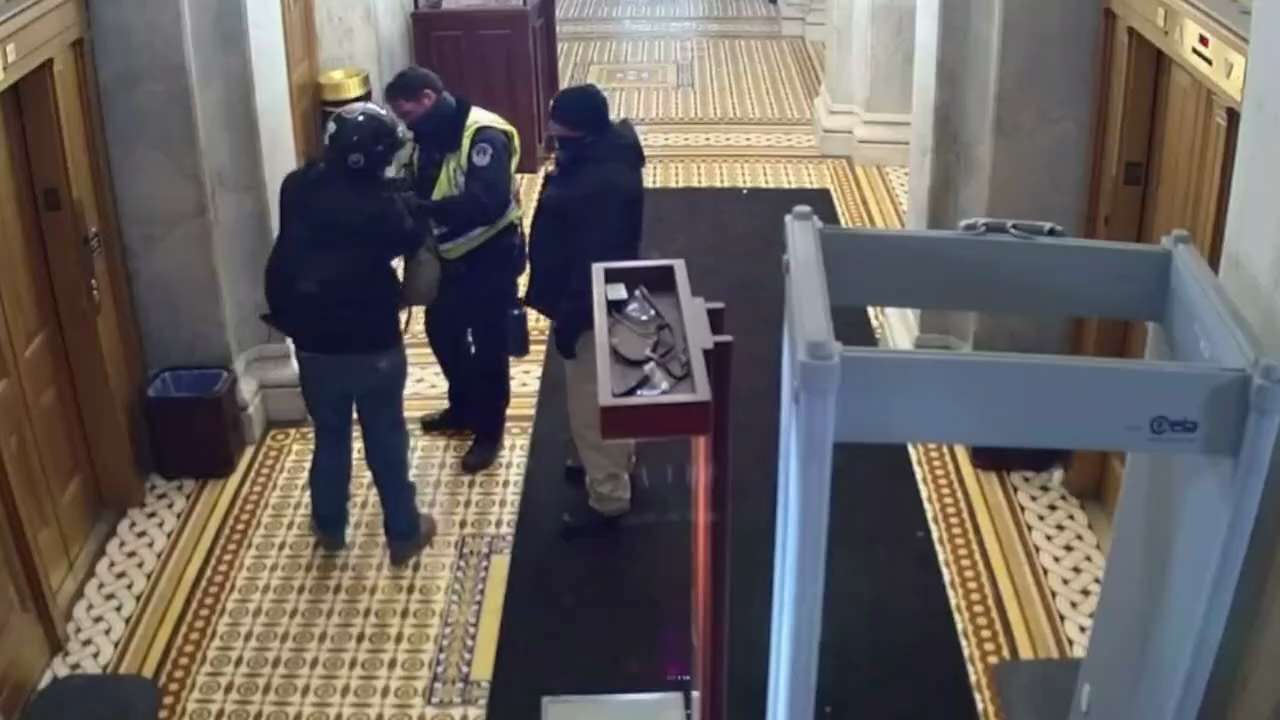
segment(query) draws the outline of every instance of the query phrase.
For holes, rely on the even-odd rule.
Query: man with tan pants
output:
[[[606,442],[602,439],[599,407],[596,390],[597,374],[595,360],[594,332],[587,332],[580,335],[575,345],[573,358],[565,358],[567,398],[573,446],[566,472],[571,481],[585,479],[589,508],[606,517],[616,517],[630,510],[631,494],[630,475],[634,461],[635,442]]]
[[[638,259],[642,227],[644,153],[635,130],[628,121],[611,122],[606,96],[594,84],[563,89],[552,102],[550,132],[557,145],[555,168],[546,176],[529,236],[531,275],[526,303],[552,320],[555,349],[565,363],[568,407],[573,446],[565,477],[586,487],[586,501],[568,509],[563,518],[567,535],[610,529],[631,507],[631,474],[635,452],[634,442],[606,442],[601,438],[592,318],[591,264]]]

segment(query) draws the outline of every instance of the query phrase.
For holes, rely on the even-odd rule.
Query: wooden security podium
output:
[[[593,269],[594,325],[597,372],[597,395],[601,413],[602,435],[607,439],[653,440],[689,436],[691,443],[692,497],[692,579],[691,586],[694,717],[704,720],[724,720],[726,707],[730,503],[728,494],[730,391],[732,338],[724,334],[725,306],[692,295],[685,262],[677,259],[594,264]],[[615,396],[613,374],[620,365],[611,350],[609,335],[610,303],[607,290],[612,285],[624,285],[629,293],[639,286],[647,288],[681,345],[689,350],[690,375],[665,394],[654,397]]]
[[[438,73],[450,91],[506,118],[520,133],[522,153],[518,171],[528,173],[537,172],[548,149],[546,126],[550,101],[559,89],[559,81],[554,0],[416,0],[412,18],[415,62]]]

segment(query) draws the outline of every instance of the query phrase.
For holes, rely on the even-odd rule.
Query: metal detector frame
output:
[[[1088,655],[1082,662],[1043,664],[1009,663],[996,671],[1003,712],[1011,719],[1169,720],[1197,717],[1204,705],[1264,488],[1277,473],[1273,460],[1280,428],[1280,365],[1260,359],[1258,345],[1185,232],[1176,232],[1157,246],[1008,233],[867,230],[825,227],[808,207],[797,207],[786,219],[786,307],[782,373],[781,426],[768,720],[814,718],[830,506],[834,443],[944,443],[981,446],[1123,451],[1130,456]],[[832,307],[899,307],[1146,321],[1150,328],[1146,360],[996,353],[843,347],[833,335]],[[843,482],[872,482],[871,478],[839,478]]]

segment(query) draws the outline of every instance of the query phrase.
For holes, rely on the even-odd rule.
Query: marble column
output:
[[[279,230],[279,189],[286,175],[297,166],[297,147],[295,141],[282,3],[245,0],[254,82],[254,95],[266,193],[271,215],[272,238]],[[284,338],[273,334],[270,340],[241,355],[236,361],[242,392],[248,397],[249,406],[257,409],[255,420],[267,419],[278,422],[303,421],[306,417],[293,349]]]
[[[259,318],[264,309],[262,274],[272,241],[272,221],[254,90],[255,81],[245,2],[205,2],[201,0],[134,0],[126,13],[99,3],[90,3],[95,59],[101,84],[105,132],[122,231],[147,364],[153,370],[169,366],[214,365],[241,370],[272,338]],[[257,435],[266,420],[255,383],[241,382],[247,434]]]
[[[316,0],[317,40],[320,65],[325,70],[348,66],[358,67],[369,72],[376,96],[381,96],[381,90],[394,74],[412,62],[412,50],[410,14],[413,9],[413,0]]]
[[[821,93],[815,102],[815,123],[819,136],[819,145],[824,154],[848,156],[860,164],[906,165],[911,134],[912,88],[916,0],[832,0],[830,30],[826,46],[825,79]]]
[[[285,42],[282,4],[278,2],[257,2],[247,0],[245,4],[254,84],[254,98],[263,165],[263,172],[271,215],[273,232],[279,228],[278,189],[286,174],[297,166],[297,151],[294,134],[291,98]]]
[[[1096,53],[1101,13],[1071,0],[1041,0],[1032,4],[1015,0],[919,0],[917,15],[915,98],[913,114],[909,224],[918,228],[950,229],[961,219],[978,216],[1013,217],[1057,222],[1071,233],[1082,233],[1088,198]],[[928,311],[915,315],[918,345],[1032,352],[1068,351],[1072,338],[1068,322],[1002,317]]]

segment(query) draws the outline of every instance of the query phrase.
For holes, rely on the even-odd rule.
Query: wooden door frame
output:
[[[273,0],[280,3],[283,17],[286,69],[290,90],[290,100],[297,161],[299,165],[320,156],[322,141],[320,135],[319,62],[318,38],[314,0],[297,0],[308,20],[309,34],[301,36],[291,31],[293,24],[287,11],[287,0]],[[315,76],[308,87],[300,87],[296,77],[297,69],[294,61],[298,54],[304,55]]]

